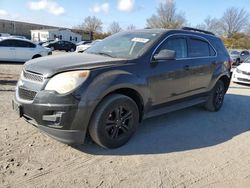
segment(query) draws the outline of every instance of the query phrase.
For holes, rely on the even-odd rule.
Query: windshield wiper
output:
[[[102,52],[96,52],[98,53],[93,53],[96,54],[101,55],[109,57],[115,58],[115,57],[108,53]]]

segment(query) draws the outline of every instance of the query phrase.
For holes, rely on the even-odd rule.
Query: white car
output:
[[[81,53],[88,49],[89,48],[96,43],[101,41],[103,41],[99,39],[94,41],[93,42],[81,45],[79,45],[76,47],[76,51],[77,53]]]
[[[51,49],[43,47],[34,43],[29,40],[25,39],[15,38],[10,37],[8,38],[2,37],[4,38],[0,38],[0,61],[11,61],[24,62],[28,60],[44,56],[50,55],[52,54]]]
[[[232,80],[234,82],[239,83],[250,84],[250,57],[248,58],[233,71]]]

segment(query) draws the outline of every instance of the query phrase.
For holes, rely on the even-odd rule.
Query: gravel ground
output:
[[[250,86],[232,84],[225,98],[224,105],[220,112],[214,113],[205,111],[200,107],[193,107],[164,115],[144,121],[131,141],[123,147],[113,150],[105,150],[88,141],[83,145],[73,148],[58,142],[44,134],[40,131],[15,115],[11,108],[11,100],[13,96],[16,81],[22,68],[22,64],[6,64],[0,63],[0,116],[1,120],[0,127],[0,187],[84,187],[212,187],[250,187],[250,115]]]

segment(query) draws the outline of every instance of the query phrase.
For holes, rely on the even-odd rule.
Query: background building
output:
[[[32,39],[31,30],[49,30],[51,29],[64,30],[62,29],[67,30],[67,28],[63,28],[52,26],[38,24],[23,22],[15,21],[0,19],[0,33],[7,33],[13,35],[17,35],[24,36],[29,39]],[[79,30],[72,29],[71,31],[80,35],[81,35],[83,40],[88,40],[91,38],[91,34],[82,30],[77,29]],[[66,33],[69,31],[65,31]]]
[[[44,29],[40,30],[31,30],[31,40],[35,42],[44,42],[50,40],[57,40],[55,39],[69,41],[75,43],[80,42],[82,39],[82,35],[75,33],[68,29]]]

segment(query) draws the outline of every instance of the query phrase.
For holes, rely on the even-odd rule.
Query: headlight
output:
[[[242,73],[242,71],[237,68],[236,69],[237,74],[238,73]]]
[[[50,79],[45,88],[45,90],[50,90],[58,92],[60,94],[64,94],[69,92],[75,89],[79,86],[86,80],[89,75],[89,71],[88,70],[85,70],[81,71],[73,71],[61,73],[56,75]]]

